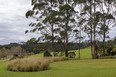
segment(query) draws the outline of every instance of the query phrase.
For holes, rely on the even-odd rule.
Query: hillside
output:
[[[89,46],[88,48],[82,49],[80,51],[80,58],[82,59],[87,58],[91,58],[91,50]],[[43,53],[41,53],[39,54],[34,55],[28,57],[30,58],[33,57],[43,57]],[[79,52],[79,50],[72,50],[68,52],[75,52],[76,54],[76,58],[78,58]],[[51,54],[53,54],[52,51]]]

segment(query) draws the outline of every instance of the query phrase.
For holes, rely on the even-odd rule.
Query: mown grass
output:
[[[88,48],[82,49],[80,51],[80,56],[81,59],[88,58],[92,58],[91,54],[91,50],[89,46]],[[70,52],[74,51],[76,54],[76,58],[78,58],[79,56],[79,50],[70,50],[72,51],[68,51]]]
[[[91,58],[91,55],[90,48],[85,48],[87,49],[82,49],[81,52],[81,59],[83,60],[74,60],[64,61],[58,62],[54,62],[50,64],[50,70],[43,71],[33,72],[16,72],[8,71],[6,70],[7,62],[9,61],[1,62],[0,63],[0,77],[115,77],[116,75],[115,70],[116,72],[116,59],[87,59],[89,60],[83,58]],[[36,55],[28,56],[28,58],[33,57],[40,57],[38,56],[42,57],[44,55],[42,54],[38,54]],[[78,58],[78,49],[76,52],[76,58]]]
[[[38,57],[43,57],[43,53],[38,54],[32,55],[27,57],[26,55],[25,58],[29,58]]]
[[[72,60],[66,61],[54,62],[50,64],[50,70],[43,71],[33,72],[15,72],[7,71],[6,68],[7,61],[5,62],[0,62],[0,77],[115,77],[116,75],[115,70],[116,72],[116,59],[96,59],[98,60],[94,59],[93,60],[91,59],[87,60]]]

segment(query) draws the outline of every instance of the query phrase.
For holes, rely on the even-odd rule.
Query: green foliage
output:
[[[112,48],[113,50],[113,47],[109,47],[106,52],[107,52],[107,55],[113,55]]]
[[[35,44],[37,42],[36,38],[32,38],[26,42],[26,45],[31,44]]]
[[[44,57],[48,57],[53,56],[47,51],[44,52]]]
[[[35,3],[33,9],[33,10],[37,10],[37,9],[41,10],[45,8],[43,7],[48,4],[43,2],[41,3]]]
[[[89,11],[91,7],[91,6],[86,5],[83,10],[85,11]]]
[[[58,57],[62,56],[65,56],[65,52],[63,51],[59,52],[55,52],[55,56],[60,56]]]
[[[31,0],[31,5],[35,4],[37,1],[38,0]]]
[[[69,14],[74,11],[75,11],[73,7],[72,8],[69,4],[65,4],[65,5],[59,7],[60,11],[65,12],[66,12],[66,9],[69,13]]]
[[[111,14],[108,14],[107,17],[107,19],[114,19],[115,21],[115,17]]]
[[[107,35],[110,29],[109,25],[110,23],[113,27],[112,22],[111,23],[110,20],[112,21],[116,18],[113,15],[113,11],[111,7],[109,7],[111,4],[113,8],[114,6],[115,0],[104,0],[106,1],[98,0],[93,1],[91,0],[66,0],[68,1],[62,0],[32,0],[31,3],[32,7],[33,6],[32,10],[27,11],[26,16],[27,19],[29,16],[32,17],[38,21],[41,20],[42,22],[32,23],[28,26],[34,27],[36,27],[29,31],[27,30],[26,29],[25,33],[31,32],[36,33],[34,32],[41,33],[42,35],[42,37],[40,37],[42,41],[48,41],[52,42],[52,46],[51,46],[53,50],[51,51],[57,50],[55,46],[56,46],[54,42],[56,41],[60,41],[58,40],[59,38],[62,43],[63,50],[67,52],[66,53],[67,55],[68,49],[68,38],[70,38],[70,34],[72,35],[73,30],[76,26],[78,27],[80,27],[74,24],[76,24],[83,25],[85,29],[84,31],[90,36],[91,33],[91,44],[92,42],[92,34],[94,31],[94,36],[98,33],[102,35],[105,41],[106,36],[107,38],[106,33]],[[79,6],[81,5],[83,6],[78,13],[76,12],[75,7],[79,5]],[[103,4],[104,4],[104,8],[99,8],[98,6],[102,5]],[[79,19],[79,23],[75,21],[76,17],[78,21]],[[100,10],[95,10],[95,9],[99,9]],[[104,49],[105,47],[105,43],[104,44]],[[108,21],[108,24],[106,22]],[[98,32],[99,30],[101,32]],[[39,25],[37,24],[39,23]],[[49,25],[49,29],[48,27]],[[57,28],[58,26],[58,30]],[[96,31],[97,29],[98,31]],[[66,45],[65,43],[66,41]],[[72,24],[69,24],[70,23]],[[98,26],[99,25],[101,26]],[[72,33],[69,33],[70,32]],[[58,36],[55,36],[56,35]]]
[[[105,55],[107,56],[111,56],[116,55],[116,49],[115,51],[116,47],[115,38],[112,40],[108,40],[106,43],[105,41],[106,45],[105,49],[106,47],[105,52],[106,50]],[[103,55],[102,51],[103,53],[103,45],[99,45],[98,49],[98,53],[102,56]]]
[[[112,48],[111,52],[110,50],[112,56],[115,55],[116,55],[116,48]]]
[[[27,31],[26,29],[25,34],[28,33],[28,29]]]
[[[68,55],[69,58],[75,58],[76,55],[75,52],[69,52]]]
[[[30,10],[28,11],[27,11],[25,15],[27,19],[30,15],[30,18],[34,13],[34,12]]]

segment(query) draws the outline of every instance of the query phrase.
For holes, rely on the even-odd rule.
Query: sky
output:
[[[8,44],[12,43],[16,43],[24,41],[25,42],[31,38],[35,37],[35,38],[39,35],[32,33],[25,34],[25,30],[31,29],[31,27],[29,27],[29,23],[35,20],[31,18],[26,19],[28,18],[25,17],[25,13],[29,10],[32,9],[31,2],[31,0],[0,0],[0,45]]]
[[[25,14],[28,10],[32,9],[31,2],[31,0],[0,0],[0,45],[8,44],[13,43],[23,42],[23,41],[25,42],[31,38],[34,38],[32,37],[37,38],[38,36],[38,34],[31,33],[25,34],[25,31],[31,29],[31,27],[29,27],[29,23],[33,22],[34,21],[36,20],[32,18],[28,18],[28,20],[25,16]],[[110,31],[109,36],[112,38],[116,36],[116,28],[112,28]]]

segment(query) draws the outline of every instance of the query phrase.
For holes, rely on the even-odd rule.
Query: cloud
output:
[[[6,44],[8,44],[14,42],[26,41],[33,37],[37,37],[37,35],[35,34],[25,34],[25,30],[32,29],[28,26],[30,22],[31,22],[35,20],[31,18],[27,19],[26,19],[25,15],[26,11],[27,11],[32,8],[31,4],[31,0],[6,0],[2,1],[0,0],[0,10],[1,8],[0,14],[0,18],[1,16],[0,21],[0,43],[1,45]]]
[[[116,27],[112,27],[114,28],[111,28],[108,35],[111,37],[109,38],[113,38],[116,37]]]

